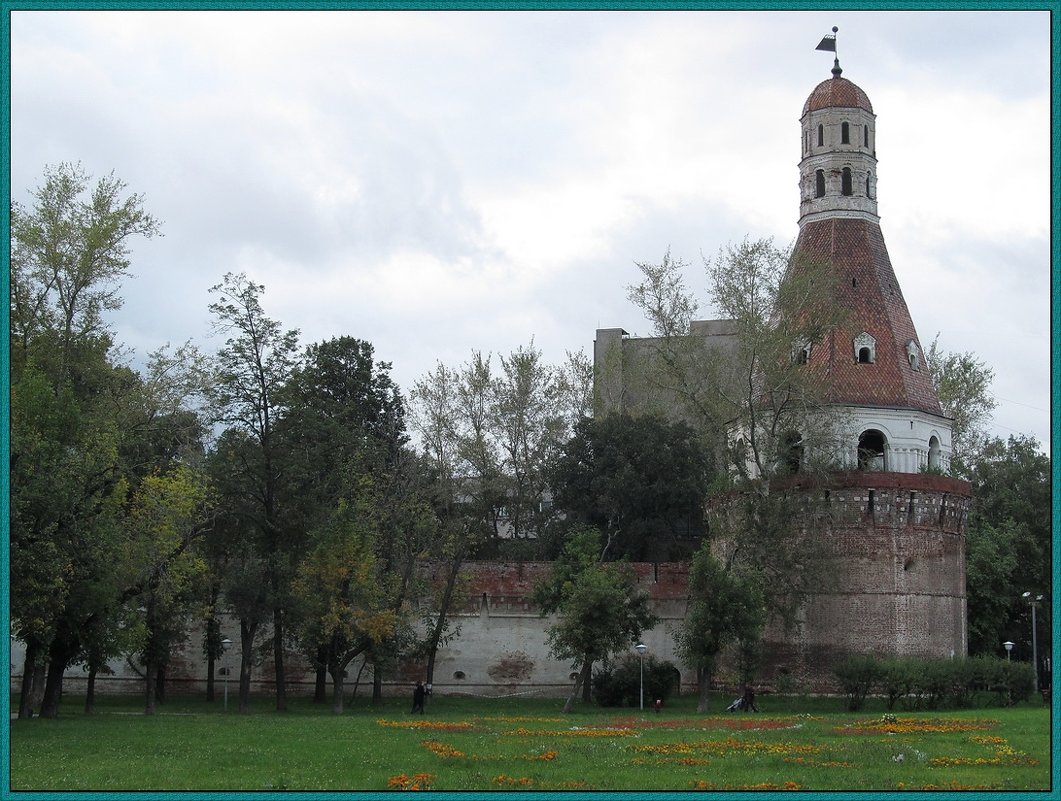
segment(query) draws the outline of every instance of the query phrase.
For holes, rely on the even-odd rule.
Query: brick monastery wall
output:
[[[828,496],[834,522],[826,537],[833,555],[828,588],[809,599],[794,629],[788,632],[773,624],[766,629],[760,685],[777,688],[787,677],[807,691],[831,691],[830,667],[850,654],[872,652],[894,655],[963,656],[967,648],[964,541],[965,523],[970,501],[969,485],[949,478],[925,474],[852,473],[831,482]],[[549,574],[550,563],[469,562],[463,567],[468,583],[467,603],[451,616],[460,631],[436,656],[435,692],[493,696],[511,694],[563,695],[570,690],[573,667],[549,657],[546,632],[552,620],[541,617],[528,599],[534,583]],[[686,615],[688,565],[683,563],[633,564],[639,588],[647,592],[660,623],[642,636],[652,655],[678,664],[684,693],[695,690],[695,674],[675,656],[673,633]],[[168,673],[171,693],[203,692],[207,669],[201,655],[202,632],[194,626],[183,649],[174,655]],[[141,681],[123,660],[112,662],[113,675],[97,677],[98,692],[142,692]],[[296,651],[287,654],[289,690],[294,694],[312,694],[314,675],[307,660]],[[425,675],[423,664],[405,663],[385,684],[385,692],[407,694],[411,683]],[[263,645],[253,677],[255,692],[270,692],[274,681],[270,648]],[[78,666],[68,671],[64,687],[74,694],[83,690],[86,673]],[[16,642],[11,655],[12,687],[21,674],[22,655]],[[724,659],[716,680],[731,687],[736,679]],[[238,620],[225,621],[223,634],[238,644]],[[234,692],[239,653],[233,653],[230,692]],[[359,664],[355,661],[347,686],[353,686]],[[363,681],[359,694],[369,692]]]

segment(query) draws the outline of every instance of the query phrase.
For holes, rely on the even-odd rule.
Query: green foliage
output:
[[[854,655],[849,657],[835,666],[833,672],[841,689],[847,697],[849,710],[856,711],[862,708],[867,695],[871,692],[881,679],[883,675],[880,657],[868,655]]]
[[[944,413],[951,418],[952,438],[952,472],[962,476],[986,440],[985,428],[997,403],[990,391],[995,372],[971,352],[951,353],[943,351],[939,346],[938,333],[926,353],[927,365]]]
[[[626,654],[607,662],[592,673],[593,698],[600,706],[618,706],[639,707],[641,698],[641,658],[635,655]],[[678,674],[676,666],[668,660],[661,660],[650,654],[644,657],[644,697],[646,709],[652,707],[656,699],[667,700],[677,688]]]
[[[542,616],[556,613],[557,621],[547,629],[550,652],[555,658],[582,665],[578,685],[588,688],[592,665],[632,646],[644,630],[654,625],[657,619],[649,609],[647,594],[638,589],[632,569],[626,563],[600,562],[601,545],[599,532],[594,529],[575,529],[571,534],[549,578],[538,583],[533,589],[532,600],[540,609]]]
[[[1020,597],[1026,591],[1044,596],[1037,615],[1039,655],[1048,653],[1052,642],[1052,623],[1050,599],[1052,595],[1051,461],[1032,437],[1012,436],[1005,441],[992,439],[968,462],[966,476],[972,485],[974,500],[967,531],[967,586],[971,653],[996,653],[1000,643],[1007,639],[1016,643],[1015,655],[1031,660],[1031,621],[1029,605]]]
[[[567,514],[568,519],[599,528],[605,534],[607,559],[628,558],[637,561],[675,561],[692,555],[703,532],[704,488],[712,470],[711,459],[690,427],[683,423],[670,423],[659,417],[612,414],[601,419],[583,418],[553,464],[551,476],[555,505]]]
[[[908,710],[921,709],[962,708],[976,705],[978,697],[984,693],[994,693],[998,704],[1005,705],[1028,700],[1033,692],[1033,676],[1030,664],[989,656],[950,659],[909,657],[887,658],[872,654],[850,656],[834,667],[833,673],[847,697],[848,708],[853,711],[861,710],[870,694],[877,693],[883,694],[888,709],[892,709],[898,704]]]

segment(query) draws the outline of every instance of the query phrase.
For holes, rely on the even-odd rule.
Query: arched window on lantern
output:
[[[820,147],[824,145],[824,128],[822,124],[819,124],[817,130],[817,145]]]
[[[817,170],[815,173],[815,198],[821,198],[825,196],[825,175],[823,170]]]
[[[941,469],[941,449],[939,439],[933,435],[929,441],[928,467],[935,470]]]
[[[885,435],[878,429],[868,429],[860,435],[857,448],[858,468],[861,471],[879,472],[887,470],[887,441]]]
[[[852,175],[850,167],[844,167],[842,170],[841,193],[845,196],[852,196]]]
[[[850,137],[849,122],[843,122],[841,126],[841,144],[850,144]]]

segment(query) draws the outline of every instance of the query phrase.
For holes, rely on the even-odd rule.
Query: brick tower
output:
[[[811,91],[801,115],[800,218],[790,275],[810,263],[825,264],[834,272],[845,323],[803,351],[807,365],[826,376],[827,402],[842,413],[845,468],[829,480],[830,521],[826,535],[835,566],[829,588],[808,599],[796,632],[767,631],[765,674],[798,674],[806,687],[830,688],[832,665],[853,653],[943,657],[964,655],[967,650],[964,535],[971,486],[945,475],[951,459],[951,425],[943,414],[925,362],[924,353],[886,249],[877,211],[876,118],[867,93],[843,76],[837,59],[831,76]]]

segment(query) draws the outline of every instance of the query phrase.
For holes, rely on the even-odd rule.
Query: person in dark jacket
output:
[[[413,714],[417,713],[424,714],[424,704],[426,692],[423,683],[418,681],[413,694],[413,704],[411,712]]]

